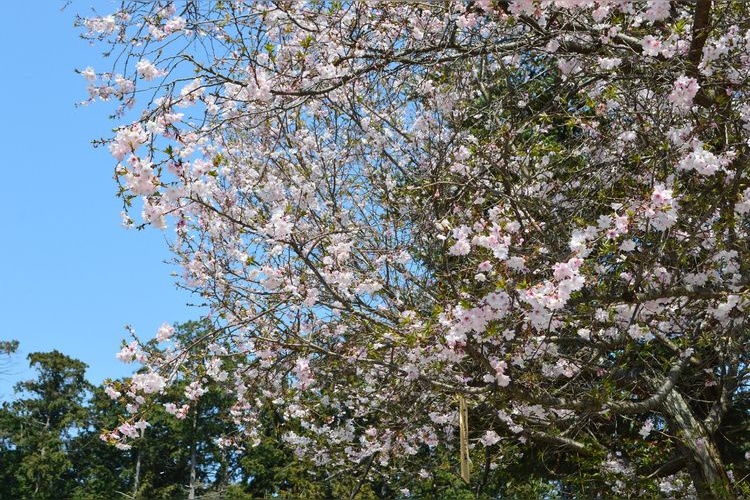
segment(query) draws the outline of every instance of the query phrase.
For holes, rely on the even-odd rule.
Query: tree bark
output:
[[[713,438],[707,431],[702,422],[696,419],[684,398],[675,390],[671,390],[662,402],[662,409],[666,415],[679,446],[685,454],[686,464],[699,498],[706,499],[723,499],[734,498],[729,480],[722,460]]]
[[[191,438],[190,472],[189,483],[189,490],[188,499],[191,500],[195,499],[196,468],[196,438],[197,416],[198,410],[196,406],[193,411],[192,415]]]
[[[134,476],[133,493],[133,498],[137,498],[140,485],[141,461],[141,455],[142,451],[138,447],[137,454],[135,472]]]
[[[460,441],[459,445],[461,478],[468,484],[470,481],[469,447],[468,438],[469,431],[468,426],[468,410],[465,399],[463,395],[459,395],[459,415]]]

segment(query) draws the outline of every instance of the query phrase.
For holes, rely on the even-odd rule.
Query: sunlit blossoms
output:
[[[674,83],[674,88],[667,98],[679,112],[686,112],[692,107],[693,101],[700,87],[696,79],[684,76],[680,76]]]
[[[158,330],[155,337],[157,341],[162,342],[166,341],[171,338],[174,333],[174,328],[170,325],[165,322]]]
[[[156,393],[162,390],[165,386],[166,380],[158,374],[153,372],[149,373],[141,373],[133,375],[132,379],[133,387],[137,390],[141,391],[146,394]]]
[[[142,59],[136,63],[136,70],[138,75],[145,80],[152,80],[166,74],[164,71],[160,70],[153,64],[149,60],[145,59]]]
[[[110,143],[109,148],[113,156],[120,162],[126,155],[133,153],[148,140],[148,136],[146,132],[140,124],[135,124],[118,129],[115,140]]]
[[[110,34],[114,32],[116,28],[116,21],[114,15],[107,15],[109,16],[89,18],[84,21],[84,25],[94,34]]]

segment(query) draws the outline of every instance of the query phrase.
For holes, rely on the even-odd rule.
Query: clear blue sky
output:
[[[0,57],[4,68],[0,75],[0,93],[2,100],[0,187],[0,339],[19,339],[20,351],[0,376],[0,400],[9,397],[14,382],[32,377],[25,357],[29,352],[57,350],[89,364],[88,379],[95,383],[129,374],[132,369],[114,359],[129,323],[143,336],[152,336],[161,323],[196,319],[200,311],[185,306],[192,298],[174,286],[173,268],[163,262],[169,258],[164,235],[153,228],[139,232],[120,227],[121,205],[112,176],[114,160],[104,148],[94,149],[90,140],[107,135],[115,124],[107,119],[112,107],[104,103],[76,108],[75,103],[86,98],[85,80],[73,71],[90,65],[104,69],[98,50],[79,38],[73,24],[75,12],[90,12],[90,6],[116,5],[111,0],[74,0],[64,11],[65,0],[9,1],[2,8],[6,20],[0,33]]]

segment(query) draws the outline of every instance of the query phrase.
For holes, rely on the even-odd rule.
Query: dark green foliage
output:
[[[128,492],[132,481],[131,452],[120,450],[106,443],[100,439],[101,430],[117,425],[119,417],[126,412],[116,404],[104,393],[103,387],[96,387],[93,391],[87,407],[87,415],[86,428],[72,440],[70,447],[71,460],[76,466],[76,486],[73,492],[74,498],[87,499],[105,498]]]
[[[17,340],[12,340],[8,341],[0,341],[0,355],[8,355],[12,354],[17,350],[19,343]]]
[[[28,356],[31,367],[37,370],[39,378],[18,383],[14,389],[19,398],[11,403],[4,403],[0,413],[0,432],[2,436],[0,447],[3,480],[0,486],[0,498],[27,498],[50,499],[71,496],[75,487],[74,468],[68,446],[74,435],[82,430],[86,414],[84,403],[86,392],[90,387],[85,378],[86,365],[57,351],[46,353],[33,353]]]

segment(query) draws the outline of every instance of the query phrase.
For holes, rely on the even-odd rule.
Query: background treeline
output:
[[[115,428],[128,416],[126,408],[106,394],[104,385],[94,386],[86,380],[84,363],[57,351],[31,353],[27,359],[37,374],[36,378],[16,384],[13,400],[4,402],[0,410],[0,499],[94,499],[131,498],[154,499],[179,498],[390,498],[402,496],[474,498],[472,491],[462,483],[448,457],[440,464],[432,464],[429,478],[407,476],[400,484],[371,477],[364,481],[366,464],[348,474],[336,474],[297,458],[292,448],[283,441],[281,427],[283,417],[271,408],[261,413],[265,431],[258,445],[239,449],[219,446],[219,438],[236,435],[238,428],[226,418],[232,403],[208,384],[208,389],[182,420],[168,414],[162,404],[172,402],[179,406],[185,403],[184,384],[173,387],[150,407],[149,428],[126,450],[118,449],[100,439],[102,430]],[[191,322],[179,326],[176,333],[183,338],[200,334],[202,324]],[[10,342],[4,352],[10,354],[18,344]]]

